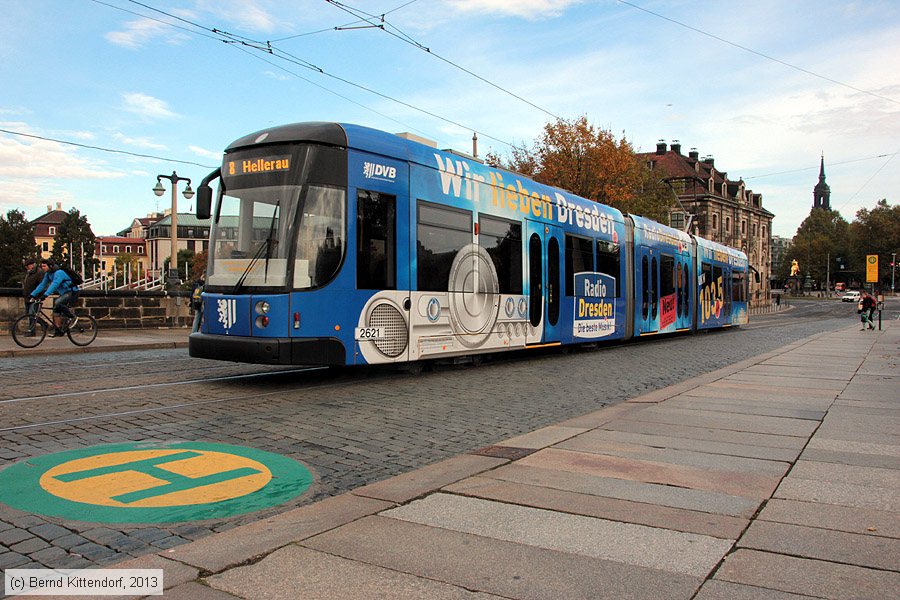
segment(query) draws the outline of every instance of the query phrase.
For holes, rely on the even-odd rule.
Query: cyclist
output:
[[[31,296],[39,301],[53,294],[59,294],[53,305],[53,318],[55,329],[49,337],[57,337],[65,335],[64,323],[76,317],[70,309],[70,305],[75,301],[79,290],[70,276],[51,259],[43,259],[41,263],[41,270],[45,273],[42,281],[32,293]]]

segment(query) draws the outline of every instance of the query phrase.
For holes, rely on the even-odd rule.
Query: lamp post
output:
[[[194,196],[194,192],[191,188],[190,184],[191,182],[190,178],[179,177],[174,170],[171,175],[157,175],[157,183],[153,190],[156,195],[160,197],[165,193],[165,189],[161,183],[161,179],[168,179],[172,184],[171,215],[171,255],[169,269],[167,279],[170,285],[174,285],[178,278],[177,251],[177,185],[179,181],[186,181],[187,185],[183,193],[184,197],[189,200]]]

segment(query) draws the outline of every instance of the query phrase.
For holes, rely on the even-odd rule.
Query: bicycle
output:
[[[55,328],[53,317],[41,303],[34,314],[25,314],[19,317],[14,321],[11,331],[13,339],[18,346],[25,348],[33,348],[42,343],[46,336],[49,328]],[[96,339],[98,327],[96,319],[85,311],[78,314],[73,311],[73,317],[67,317],[62,329],[72,343],[78,346],[86,346],[90,344]]]

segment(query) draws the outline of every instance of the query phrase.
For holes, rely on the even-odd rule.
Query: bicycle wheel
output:
[[[32,348],[40,344],[44,339],[46,335],[48,326],[45,320],[41,318],[35,318],[29,315],[22,315],[14,321],[11,332],[15,343],[21,347],[26,348]]]
[[[93,342],[97,335],[97,322],[95,318],[88,314],[82,314],[77,316],[76,322],[67,328],[67,335],[72,343],[78,346],[86,346]]]

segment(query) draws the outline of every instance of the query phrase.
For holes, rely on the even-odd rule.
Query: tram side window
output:
[[[666,255],[662,255],[660,259],[660,296],[663,297],[675,294],[676,289],[675,284],[675,262],[674,257]]]
[[[649,264],[647,256],[643,256],[641,263],[642,314],[642,319],[645,320],[649,317],[649,302],[650,298],[649,281]]]
[[[593,243],[590,239],[573,236],[566,234],[565,239],[566,295],[571,296],[575,295],[574,284],[574,274],[581,272],[594,272],[594,266]]]
[[[615,281],[615,297],[621,297],[620,274],[620,248],[619,244],[602,240],[597,240],[596,246],[597,250],[597,271],[613,277]]]
[[[479,219],[479,232],[478,243],[490,256],[498,275],[500,293],[521,294],[523,290],[522,249],[521,224],[519,223],[482,215]]]
[[[734,302],[739,303],[746,302],[746,276],[744,272],[736,271],[732,275],[732,297]]]
[[[396,196],[361,190],[358,192],[357,211],[357,285],[359,289],[379,289],[392,290],[396,289]]]
[[[421,291],[466,291],[464,290],[450,290],[449,277],[454,258],[463,247],[472,242],[472,212],[434,204],[420,200],[417,205],[418,218],[417,225],[417,289]]]
[[[724,288],[723,292],[724,300],[724,313],[726,316],[730,316],[732,311],[732,276],[730,270],[725,269],[723,274]]]

